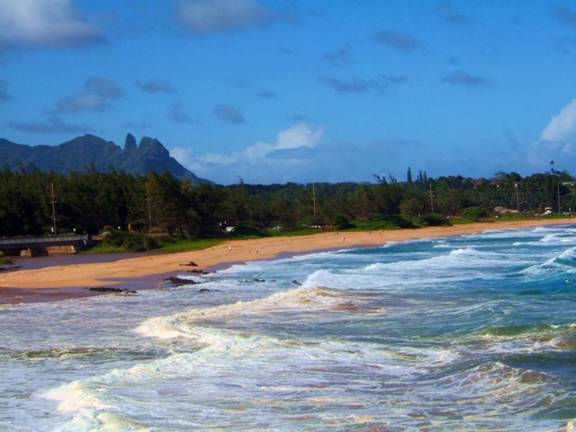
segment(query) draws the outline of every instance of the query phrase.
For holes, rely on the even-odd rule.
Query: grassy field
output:
[[[206,249],[228,240],[242,240],[260,238],[268,236],[273,237],[285,237],[311,235],[324,232],[324,230],[306,227],[302,227],[291,231],[285,231],[270,229],[265,230],[262,235],[251,235],[239,236],[228,238],[215,238],[191,240],[185,239],[175,239],[167,237],[157,239],[160,245],[159,247],[150,251],[154,253],[174,253]],[[351,227],[341,231],[361,231],[394,230],[405,229],[398,225],[395,220],[354,220]],[[557,219],[569,217],[571,215],[559,214],[537,217],[519,214],[509,214],[480,220],[479,222],[514,221],[519,220],[550,219]],[[99,243],[99,244],[82,253],[116,253],[129,252],[126,248]],[[474,223],[473,220],[460,217],[454,217],[448,221],[453,225],[458,225]],[[0,264],[2,264],[2,257],[0,257]]]
[[[100,243],[81,252],[83,254],[100,254],[115,253],[119,253],[130,252],[122,247],[107,245],[101,242]]]
[[[173,253],[197,250],[205,249],[216,245],[222,242],[222,239],[203,239],[199,240],[177,240],[169,242],[160,242],[160,247],[149,252],[158,253]],[[132,252],[129,250],[120,246],[113,246],[102,243],[98,243],[98,244],[82,252],[84,254],[107,254]]]
[[[191,251],[200,250],[208,248],[214,246],[223,242],[223,239],[201,239],[199,240],[177,240],[174,242],[161,242],[161,248],[153,250],[156,252],[167,253],[173,253]]]

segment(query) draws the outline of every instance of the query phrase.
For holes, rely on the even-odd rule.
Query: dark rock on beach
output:
[[[90,291],[102,293],[108,293],[120,295],[136,295],[138,291],[124,289],[107,287],[92,287],[87,289],[91,290]]]
[[[21,266],[11,265],[10,266],[0,267],[0,272],[8,272],[17,270],[21,268]]]
[[[197,275],[205,275],[210,273],[210,272],[203,270],[197,269],[193,269],[188,271],[189,273]]]
[[[193,285],[202,283],[197,281],[176,277],[170,277],[164,280],[174,285],[178,286],[187,285]]]
[[[215,292],[221,292],[221,290],[216,290],[204,288],[200,288],[198,292],[200,293]]]

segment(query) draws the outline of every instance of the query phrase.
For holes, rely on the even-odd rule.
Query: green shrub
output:
[[[451,224],[446,217],[440,214],[434,213],[430,213],[428,214],[422,215],[414,219],[415,224],[422,226],[447,226],[451,225]]]
[[[146,251],[159,248],[160,246],[159,242],[155,239],[146,235],[138,233],[131,233],[113,230],[111,231],[106,231],[103,235],[103,243],[108,246],[120,247],[127,250],[139,252],[142,251]]]
[[[345,215],[341,214],[336,214],[334,218],[333,224],[338,230],[347,229],[354,227],[351,223],[350,219]]]
[[[411,221],[400,215],[390,215],[382,218],[382,221],[386,223],[386,225],[390,227],[405,228],[412,228],[415,226],[414,225]]]
[[[421,201],[415,198],[407,198],[401,202],[400,207],[400,211],[401,215],[408,219],[412,219],[422,214],[424,207]]]
[[[469,220],[476,222],[480,219],[488,217],[489,215],[488,211],[484,208],[479,206],[475,206],[471,207],[468,207],[462,210],[462,217]]]
[[[233,236],[264,236],[268,235],[265,231],[255,226],[247,224],[241,224],[236,227],[235,228],[233,232]]]

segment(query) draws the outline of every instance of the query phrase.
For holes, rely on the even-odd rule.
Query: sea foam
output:
[[[267,297],[249,301],[239,301],[235,303],[206,308],[194,309],[166,317],[156,317],[145,321],[134,330],[140,335],[159,339],[192,338],[201,342],[205,341],[205,334],[199,337],[197,333],[190,333],[190,324],[211,321],[222,321],[242,315],[261,314],[269,314],[292,310],[342,310],[342,305],[348,304],[356,298],[337,290],[312,286],[303,286],[298,288],[273,294]],[[214,342],[208,339],[208,343]]]

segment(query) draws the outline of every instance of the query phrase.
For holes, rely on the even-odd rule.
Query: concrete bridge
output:
[[[8,256],[36,256],[47,255],[70,254],[74,254],[96,242],[87,235],[80,236],[55,236],[37,237],[0,239],[0,252]]]

